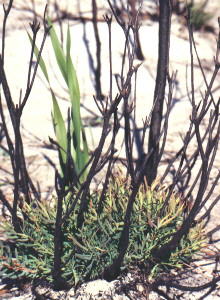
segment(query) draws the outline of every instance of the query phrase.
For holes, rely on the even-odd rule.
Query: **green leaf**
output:
[[[72,61],[70,52],[71,48],[71,40],[69,26],[67,30],[66,54],[66,64],[68,80],[68,86],[72,109],[72,128],[74,136],[73,142],[76,144],[72,146],[75,148],[76,154],[76,161],[75,161],[79,174],[83,170],[85,166],[88,161],[88,148],[84,129],[83,129],[80,112],[80,91],[77,77],[75,69]],[[81,139],[82,136],[82,141]]]
[[[67,85],[68,85],[68,82],[66,68],[66,61],[63,49],[62,48],[61,44],[58,39],[57,35],[52,24],[50,20],[48,18],[48,23],[51,27],[49,34],[50,34],[51,41],[56,59],[58,65],[64,79]]]
[[[80,154],[81,132],[81,126],[80,105],[80,95],[78,82],[75,70],[72,61],[70,53],[71,41],[69,27],[68,28],[67,33],[66,52],[67,50],[66,57],[66,67],[68,83],[69,93],[71,102],[72,110],[72,124],[75,136],[75,146],[77,154],[77,158],[80,158]]]
[[[47,70],[46,65],[41,55],[39,62],[40,67],[44,75],[48,82],[49,83],[50,83],[49,80],[49,78]],[[39,55],[39,50],[37,46],[35,44],[34,49],[34,53],[36,57],[37,60]],[[27,32],[29,39],[31,43],[32,44],[33,44],[33,40],[29,33]]]
[[[64,164],[66,163],[67,153],[67,134],[64,120],[59,107],[58,103],[54,94],[52,90],[51,89],[53,104],[53,120],[54,128],[57,140],[58,143],[61,148],[60,151],[62,159]]]

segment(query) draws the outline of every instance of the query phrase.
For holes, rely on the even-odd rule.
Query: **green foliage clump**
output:
[[[77,177],[82,182],[85,180],[88,167],[86,168],[89,158],[89,151],[84,128],[82,121],[80,110],[80,90],[76,71],[71,56],[71,38],[69,26],[68,25],[66,36],[66,48],[65,50],[57,35],[52,23],[49,20],[48,22],[51,27],[49,33],[54,55],[55,56],[57,65],[66,85],[68,94],[68,99],[71,105],[71,109],[69,110],[67,124],[65,124],[65,116],[62,114],[58,100],[54,92],[49,78],[48,69],[45,61],[40,56],[39,65],[49,86],[51,93],[53,105],[52,117],[57,146],[58,146],[59,160],[62,176],[65,180],[65,187],[69,186]],[[40,52],[39,51],[36,45],[34,45],[34,52],[37,58]],[[29,39],[33,45],[33,40],[29,34]]]
[[[189,5],[190,19],[190,24],[193,25],[193,26],[195,30],[199,30],[202,29],[213,16],[212,14],[205,11],[203,5],[199,4],[195,5]]]
[[[123,221],[131,188],[123,179],[119,178],[111,181],[100,213],[99,208],[99,192],[92,194],[90,200],[88,209],[85,216],[85,221],[81,229],[76,227],[77,208],[63,228],[63,236],[64,246],[62,260],[63,266],[62,270],[64,279],[74,285],[80,282],[99,277],[107,266],[112,263],[114,259],[118,254],[118,244],[123,225]],[[201,224],[191,229],[188,235],[183,238],[179,246],[172,254],[168,261],[155,262],[151,253],[154,248],[167,242],[173,233],[181,226],[184,216],[185,207],[178,195],[172,194],[168,205],[162,216],[159,215],[167,193],[166,189],[161,188],[157,191],[154,185],[146,190],[142,185],[135,200],[130,229],[130,241],[128,250],[124,260],[123,269],[128,269],[132,266],[138,266],[146,269],[151,266],[150,276],[154,277],[165,268],[181,268],[205,243],[204,233]],[[17,277],[42,278],[52,281],[53,257],[53,240],[56,210],[55,204],[46,203],[27,205],[23,208],[26,216],[23,220],[23,234],[16,233],[8,220],[2,223],[10,245],[3,244],[0,248],[0,254],[2,258],[0,265],[1,276],[16,278]]]

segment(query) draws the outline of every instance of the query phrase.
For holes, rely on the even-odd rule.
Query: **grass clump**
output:
[[[199,30],[203,28],[207,25],[208,22],[212,19],[213,15],[210,13],[205,11],[204,4],[197,4],[193,5],[191,4],[188,6],[190,19],[190,24],[192,25],[195,30]]]
[[[64,279],[72,285],[102,276],[104,269],[113,262],[118,253],[118,244],[124,222],[124,217],[127,205],[127,200],[131,189],[124,179],[119,178],[111,181],[104,201],[100,207],[99,200],[100,192],[92,193],[90,200],[90,204],[85,216],[85,221],[81,229],[77,229],[76,222],[78,207],[64,226],[63,235],[63,243],[62,270]],[[156,189],[154,185],[146,190],[142,184],[136,198],[131,221],[129,245],[122,268],[124,270],[136,265],[149,271],[150,277],[156,277],[160,271],[169,268],[180,268],[191,259],[192,255],[200,250],[205,243],[205,238],[201,223],[191,229],[188,235],[183,238],[179,246],[167,261],[156,262],[151,253],[154,248],[167,242],[180,226],[184,218],[185,206],[177,194],[172,194],[163,215],[159,215],[168,191],[163,187]],[[0,248],[2,260],[0,264],[1,276],[14,278],[18,277],[41,278],[52,281],[53,255],[53,240],[55,225],[56,207],[55,203],[36,203],[31,205],[25,204],[26,217],[22,219],[23,225],[23,232],[19,234],[14,231],[13,227],[9,221],[3,221],[2,226],[7,234],[7,246],[3,243]],[[12,247],[8,246],[9,240]]]

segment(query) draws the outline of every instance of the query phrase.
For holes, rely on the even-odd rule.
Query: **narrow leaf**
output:
[[[40,67],[44,75],[48,82],[49,84],[49,78],[47,70],[46,65],[41,55],[39,62]],[[35,45],[34,49],[34,53],[36,57],[36,59],[38,58],[39,54],[39,50],[37,46]],[[29,39],[31,43],[32,44],[33,44],[33,40],[29,33],[27,32]]]
[[[48,23],[51,27],[49,35],[50,34],[51,41],[55,55],[57,63],[64,79],[67,85],[68,85],[68,82],[66,70],[66,62],[64,52],[58,38],[53,26],[50,20],[48,20]]]
[[[53,120],[54,128],[57,140],[58,143],[61,148],[60,152],[64,165],[66,161],[67,146],[67,142],[66,138],[67,134],[64,120],[62,115],[57,101],[55,96],[53,92],[51,90],[52,95],[53,105]]]

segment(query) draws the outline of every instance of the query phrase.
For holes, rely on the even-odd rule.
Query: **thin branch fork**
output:
[[[5,30],[6,30],[5,26],[13,1],[10,1],[7,10],[3,5],[5,13],[3,24],[4,24],[3,29],[2,55],[0,58],[0,83],[3,88],[4,96],[12,125],[14,134],[14,142],[13,142],[8,130],[3,111],[2,101],[0,101],[0,113],[2,121],[3,129],[5,135],[13,173],[14,181],[14,199],[11,212],[12,214],[12,220],[14,227],[17,232],[21,230],[17,214],[18,205],[22,208],[22,198],[28,203],[30,203],[32,198],[31,191],[32,191],[36,199],[40,200],[40,196],[28,173],[24,153],[22,137],[20,131],[21,118],[23,109],[26,104],[33,86],[42,51],[46,37],[49,31],[49,27],[46,24],[46,7],[44,14],[44,37],[41,46],[36,65],[32,77],[31,72],[36,37],[39,30],[39,24],[35,20],[31,25],[31,27],[33,34],[34,45],[32,45],[31,54],[28,70],[28,75],[25,95],[22,101],[15,105],[11,96],[10,87],[9,87],[4,68],[4,64]],[[5,202],[4,198],[2,197],[3,201]],[[22,193],[23,197],[20,197]]]

